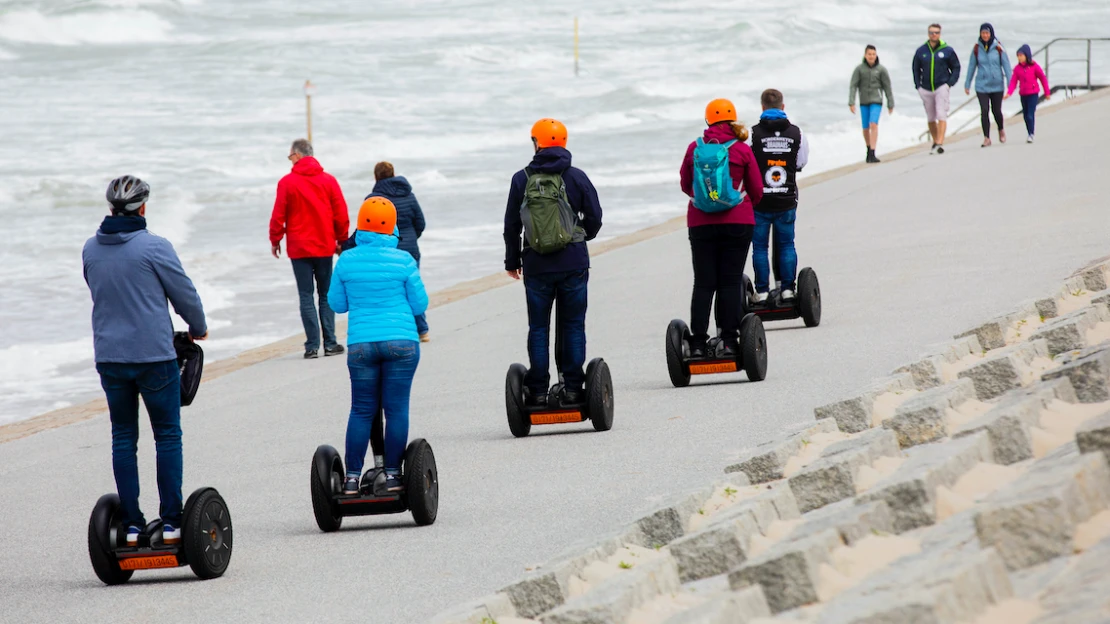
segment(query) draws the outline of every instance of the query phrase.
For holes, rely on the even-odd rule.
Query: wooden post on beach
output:
[[[306,103],[307,140],[311,143],[312,141],[312,123],[311,98],[315,90],[315,86],[307,79],[304,86],[304,91]]]
[[[579,74],[579,41],[578,18],[577,15],[574,19],[574,71],[576,78]]]

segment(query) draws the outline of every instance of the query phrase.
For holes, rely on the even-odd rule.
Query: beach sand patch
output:
[[[787,536],[804,521],[800,518],[788,520],[775,520],[769,525],[765,534],[756,533],[751,536],[748,548],[748,559],[754,558],[766,551],[773,545]]]
[[[886,392],[876,397],[873,403],[872,414],[872,426],[877,427],[881,426],[883,421],[893,416],[897,408],[920,391],[914,389],[909,389],[900,391]]]
[[[1084,522],[1077,525],[1075,535],[1073,539],[1073,546],[1076,553],[1081,552],[1110,537],[1110,510],[1104,510]]]
[[[891,456],[885,456],[877,459],[869,465],[862,466],[859,470],[856,476],[856,488],[857,494],[861,494],[895,472],[905,461],[905,457]]]
[[[969,471],[960,477],[952,487],[939,486],[935,492],[937,523],[970,508],[978,501],[1021,476],[1026,470],[1016,465],[1002,465],[980,462]]]
[[[713,494],[702,506],[699,511],[691,515],[688,523],[689,527],[688,532],[693,532],[708,524],[712,516],[743,501],[754,497],[766,492],[768,487],[764,484],[739,487],[727,484],[718,487]]]
[[[1030,427],[1034,456],[1038,458],[1074,439],[1077,429],[1086,421],[1110,410],[1110,402],[1090,403],[1068,403],[1054,398],[1047,408],[1041,411],[1038,426]]]
[[[821,454],[828,446],[852,437],[848,434],[840,431],[833,432],[819,432],[803,440],[803,449],[798,453],[788,459],[783,469],[783,476],[788,478],[800,472],[804,467],[820,458]]]
[[[974,620],[972,624],[1029,624],[1043,613],[1043,609],[1039,603],[1035,601],[1010,598],[991,606]]]
[[[1022,319],[1014,323],[1007,328],[1004,338],[1006,344],[1009,345],[1026,340],[1033,333],[1042,326],[1044,322],[1039,315],[1033,315]]]
[[[969,399],[955,408],[946,408],[946,418],[949,431],[954,431],[958,429],[963,425],[981,416],[990,410],[992,405],[976,399]]]
[[[827,601],[898,559],[902,557],[921,552],[920,540],[903,536],[869,535],[849,546],[839,546],[831,552],[829,563],[821,564],[818,571],[818,596],[822,602]]]
[[[568,580],[568,589],[569,599],[585,594],[592,588],[602,583],[608,579],[626,570],[634,568],[637,564],[661,557],[661,553],[655,550],[634,545],[627,545],[621,547],[612,555],[604,560],[596,561],[589,564],[576,576],[571,576]]]

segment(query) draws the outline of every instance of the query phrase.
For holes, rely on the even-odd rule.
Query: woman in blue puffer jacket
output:
[[[365,198],[384,197],[392,202],[397,212],[397,226],[400,238],[398,248],[411,254],[419,267],[421,256],[418,241],[425,228],[425,219],[420,205],[412,191],[412,185],[402,176],[396,176],[392,163],[381,161],[374,167],[375,185],[370,195]],[[416,318],[417,329],[421,342],[429,342],[429,330],[425,315],[421,315]]]
[[[401,463],[408,437],[409,407],[412,382],[420,356],[415,318],[426,311],[428,298],[416,261],[411,255],[399,249],[396,233],[397,211],[388,199],[372,196],[360,206],[355,236],[355,246],[342,254],[335,267],[328,294],[328,303],[336,313],[348,313],[348,365],[351,381],[351,408],[346,437],[344,493],[353,494],[359,492],[359,481],[375,420],[381,407],[385,417],[384,448],[385,491],[394,492],[402,490]]]

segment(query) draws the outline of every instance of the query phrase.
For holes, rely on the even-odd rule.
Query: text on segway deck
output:
[[[145,569],[174,568],[180,566],[177,557],[173,555],[161,555],[157,556],[127,557],[120,559],[119,565],[122,570],[138,570]]]
[[[736,372],[738,369],[736,361],[722,361],[720,362],[694,364],[690,364],[689,367],[690,374],[694,375],[723,373]]]
[[[584,420],[582,413],[579,411],[563,411],[559,412],[550,412],[534,413],[530,415],[532,424],[536,425],[574,423]]]

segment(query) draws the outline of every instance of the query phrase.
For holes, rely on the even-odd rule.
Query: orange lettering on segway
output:
[[[119,565],[122,570],[131,570],[169,568],[178,566],[178,562],[176,557],[172,555],[161,555],[159,556],[133,557],[121,559]]]
[[[581,412],[577,411],[564,411],[562,412],[551,412],[535,413],[531,414],[531,423],[534,425],[571,423],[581,422],[583,419]]]
[[[721,362],[694,364],[689,365],[690,373],[694,375],[713,374],[735,372],[739,369],[735,361],[723,361]]]

